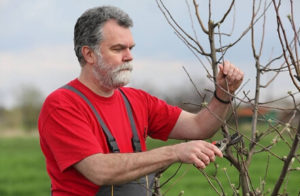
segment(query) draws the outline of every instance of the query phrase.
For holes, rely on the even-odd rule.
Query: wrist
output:
[[[173,161],[176,162],[181,162],[180,156],[179,153],[180,150],[179,147],[181,143],[177,144],[176,144],[169,146],[172,150],[171,150],[173,154],[172,158],[173,157],[174,158]]]
[[[228,95],[227,94],[228,99],[223,98],[223,96],[221,99],[221,97],[217,95],[217,91],[215,89],[214,93],[214,97],[220,102],[224,104],[230,104],[231,100],[232,102],[232,97],[231,97]]]

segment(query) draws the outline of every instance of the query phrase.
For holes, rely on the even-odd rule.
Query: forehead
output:
[[[102,29],[103,37],[101,44],[109,46],[119,44],[130,46],[134,45],[134,42],[132,34],[129,28],[128,28],[118,25],[116,21],[114,20],[108,20],[104,25]]]

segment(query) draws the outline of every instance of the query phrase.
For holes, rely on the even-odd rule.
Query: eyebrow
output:
[[[114,49],[115,48],[119,48],[124,49],[128,47],[128,48],[131,49],[136,46],[134,45],[136,44],[134,44],[130,46],[129,47],[127,45],[121,44],[117,44],[110,47],[110,48]]]

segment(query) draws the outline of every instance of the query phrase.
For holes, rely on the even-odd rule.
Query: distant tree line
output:
[[[43,100],[43,96],[41,92],[37,87],[30,85],[24,85],[19,88],[16,94],[15,98],[16,103],[13,107],[9,108],[5,108],[5,107],[0,105],[0,130],[6,129],[16,129],[28,131],[37,130],[37,123],[38,117]]]

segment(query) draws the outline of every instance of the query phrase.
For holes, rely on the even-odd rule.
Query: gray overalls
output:
[[[101,186],[99,190],[95,196],[151,196],[154,183],[154,174],[150,174],[136,180],[129,182],[125,184],[117,185],[111,185]],[[93,112],[96,117],[106,136],[107,142],[110,149],[111,153],[119,153],[120,151],[117,144],[115,139],[100,116],[100,115],[92,104],[85,95],[75,88],[69,85],[66,85],[61,88],[67,89],[72,91],[81,97],[89,106]],[[121,89],[119,89],[125,103],[127,113],[129,118],[132,131],[133,135],[132,142],[134,152],[141,152],[141,146],[136,127],[132,112],[131,106],[127,98]]]

